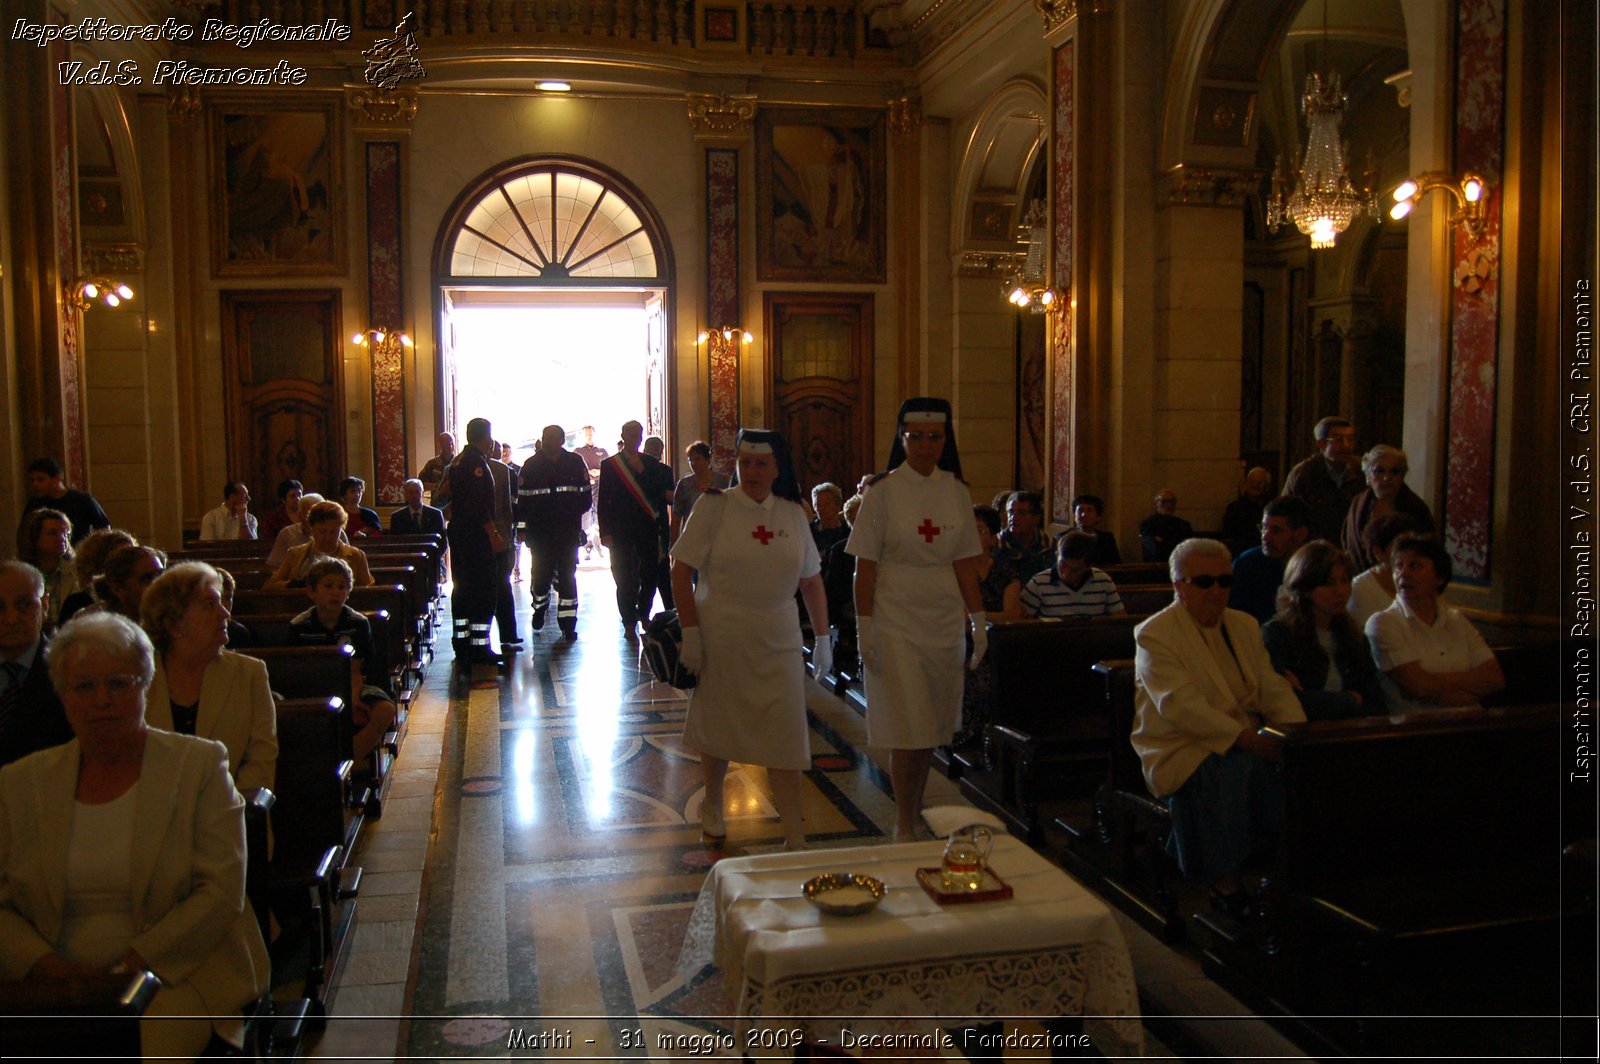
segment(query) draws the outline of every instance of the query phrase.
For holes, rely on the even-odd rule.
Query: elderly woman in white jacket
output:
[[[244,805],[230,778],[224,748],[218,743],[155,730],[145,722],[146,693],[154,672],[154,649],[142,630],[117,614],[101,613],[75,619],[64,626],[47,649],[50,675],[77,736],[73,741],[26,757],[0,771],[0,979],[43,979],[148,968],[164,984],[140,1024],[145,1057],[194,1057],[225,1042],[239,1047],[243,1031],[241,1010],[268,990],[269,965],[259,928],[244,899]]]
[[[1269,763],[1276,747],[1257,732],[1262,723],[1302,722],[1306,715],[1288,682],[1274,671],[1254,616],[1226,608],[1232,580],[1231,557],[1225,545],[1210,539],[1190,539],[1179,545],[1168,560],[1176,601],[1135,628],[1137,709],[1132,741],[1152,795],[1165,801],[1173,815],[1168,847],[1186,878],[1210,885],[1216,908],[1240,916],[1249,904],[1237,875],[1259,841],[1282,830],[1282,786]]]

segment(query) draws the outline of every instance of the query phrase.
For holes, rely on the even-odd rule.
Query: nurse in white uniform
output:
[[[891,748],[891,777],[896,803],[895,841],[914,840],[934,747],[950,742],[960,723],[967,630],[970,623],[974,649],[967,667],[977,667],[987,649],[986,617],[982,606],[977,569],[980,552],[970,493],[962,479],[948,400],[915,397],[902,404],[886,475],[872,484],[859,511],[846,550],[856,557],[855,593],[860,647],[865,668],[869,746]]]
[[[806,672],[793,597],[798,587],[818,638],[813,658],[820,677],[831,669],[832,643],[820,564],[785,443],[775,432],[742,429],[737,440],[737,478],[730,490],[702,495],[674,547],[671,576],[683,634],[680,661],[700,678],[691,694],[684,735],[684,745],[700,753],[705,789],[701,810],[703,832],[712,839],[725,838],[724,779],[729,761],[765,766],[784,831],[786,850],[804,848],[801,773],[811,768],[805,701]]]

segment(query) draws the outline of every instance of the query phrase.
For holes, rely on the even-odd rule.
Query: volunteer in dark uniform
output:
[[[480,418],[471,420],[467,427],[468,445],[450,465],[446,479],[453,505],[448,532],[454,579],[451,607],[454,621],[452,642],[458,662],[500,664],[500,659],[490,651],[490,627],[494,614],[498,576],[495,555],[508,547],[495,523],[495,487],[486,456],[493,445],[489,420]]]
[[[631,642],[637,639],[636,625],[648,621],[648,610],[654,598],[659,536],[657,508],[652,498],[645,457],[640,452],[644,429],[638,421],[628,421],[622,426],[621,450],[602,464],[597,496],[597,515],[601,543],[610,553],[611,570],[616,586],[617,603],[625,637]]]
[[[552,579],[557,597],[557,619],[564,638],[576,637],[577,601],[577,546],[586,540],[581,524],[591,505],[591,490],[587,465],[581,456],[564,449],[565,433],[560,425],[549,425],[542,432],[541,447],[522,467],[519,484],[519,515],[525,526],[525,535],[531,551],[532,629],[538,631],[546,622]]]

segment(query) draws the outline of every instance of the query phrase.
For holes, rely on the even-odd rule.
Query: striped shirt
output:
[[[1075,590],[1062,581],[1056,571],[1052,568],[1032,575],[1022,591],[1022,605],[1029,616],[1044,618],[1057,618],[1101,615],[1126,612],[1114,582],[1104,571],[1093,567],[1081,587]]]

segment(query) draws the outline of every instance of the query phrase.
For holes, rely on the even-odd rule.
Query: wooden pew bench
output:
[[[1561,706],[1551,705],[1440,711],[1398,717],[1316,722],[1266,730],[1278,749],[1285,796],[1284,830],[1260,916],[1239,921],[1207,911],[1195,919],[1211,934],[1206,973],[1246,1000],[1275,1011],[1302,1016],[1331,1045],[1353,1054],[1415,1053],[1403,1029],[1382,1021],[1382,1016],[1532,1015],[1558,1012],[1558,961],[1561,920],[1578,915],[1562,902],[1560,796],[1552,767],[1560,763]]]
[[[267,666],[270,684],[275,693],[287,699],[337,699],[343,707],[352,706],[361,688],[361,674],[352,649],[347,646],[311,646],[307,647],[267,647],[245,648],[239,652],[262,660]],[[358,802],[367,816],[376,819],[381,816],[381,798],[391,779],[388,771],[397,737],[391,732],[373,753],[370,763],[353,772],[348,801],[354,807]],[[343,714],[336,752],[340,760],[352,760],[354,721],[348,710]]]
[[[375,671],[388,678],[387,686],[394,694],[397,707],[403,712],[414,699],[418,679],[406,659],[403,634],[393,625],[391,616],[387,610],[362,611],[371,626],[373,649],[376,659]],[[259,647],[287,647],[303,645],[291,637],[290,624],[299,613],[261,613],[241,617],[238,621],[248,629]]]
[[[364,819],[364,796],[352,796],[352,764],[348,757],[348,719],[338,698],[285,698],[277,707],[279,758],[272,819],[274,843],[270,865],[270,890],[284,935],[298,936],[311,960],[304,993],[320,1008],[345,956],[353,925],[362,869],[349,863]],[[294,938],[277,947],[274,955],[293,951]]]
[[[1132,653],[1134,626],[1145,618],[1133,615],[994,625],[990,630],[989,660],[993,678],[990,723],[978,754],[957,755],[964,762],[959,785],[968,800],[1000,817],[1019,837],[1038,838],[1046,822],[1040,819],[1041,804],[1065,798],[1090,796],[1106,774],[1109,742],[1102,697],[1091,670],[1097,660]]]

